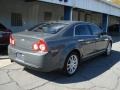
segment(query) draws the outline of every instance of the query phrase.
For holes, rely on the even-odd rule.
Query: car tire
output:
[[[71,53],[67,56],[65,63],[64,62],[64,66],[63,71],[65,75],[70,76],[74,75],[77,71],[78,70],[79,62],[79,57],[78,53],[74,52],[73,52]]]
[[[105,55],[108,56],[111,54],[112,49],[112,45],[109,41],[109,43],[106,50]]]

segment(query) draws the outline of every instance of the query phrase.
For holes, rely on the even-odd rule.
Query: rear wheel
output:
[[[77,53],[75,52],[71,52],[73,53],[69,54],[64,65],[64,69],[63,69],[65,74],[69,76],[74,75],[76,72],[78,68],[79,64],[79,57]]]
[[[111,54],[112,46],[111,42],[110,44],[109,42],[107,49],[106,48],[106,53],[104,53],[108,56]]]

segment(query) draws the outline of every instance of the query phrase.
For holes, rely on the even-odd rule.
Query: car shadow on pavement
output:
[[[87,80],[93,79],[101,75],[109,70],[111,69],[109,68],[111,68],[119,62],[120,58],[120,52],[114,51],[111,52],[113,53],[109,56],[106,56],[102,55],[92,59],[86,61],[81,64],[77,73],[74,75],[70,77],[66,77],[66,76],[57,71],[52,72],[48,73],[42,73],[37,71],[26,69],[25,69],[27,72],[36,76],[52,82],[63,84],[75,83],[80,82],[89,81]]]

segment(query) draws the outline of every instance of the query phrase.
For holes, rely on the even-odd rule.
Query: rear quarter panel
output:
[[[76,49],[80,51],[82,50],[79,49],[79,45],[77,43],[77,39],[76,39],[73,37],[64,37],[54,40],[47,41],[49,49],[49,53],[53,56],[54,61],[56,64],[56,65],[59,69],[63,68],[65,60],[66,60],[66,58],[72,50]]]

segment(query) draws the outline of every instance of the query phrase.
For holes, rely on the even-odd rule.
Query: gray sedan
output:
[[[8,50],[9,57],[11,60],[16,62],[29,68],[34,69],[40,70],[42,72],[49,72],[57,69],[58,70],[63,70],[63,72],[67,75],[71,75],[75,74],[78,69],[80,62],[87,60],[87,59],[100,54],[103,53],[107,55],[110,55],[112,46],[112,38],[104,33],[102,31],[99,27],[94,24],[88,23],[88,22],[68,21],[50,21],[52,22],[47,22],[39,23],[41,24],[35,26],[30,29],[26,30],[26,31],[11,35],[10,40],[10,44]]]

